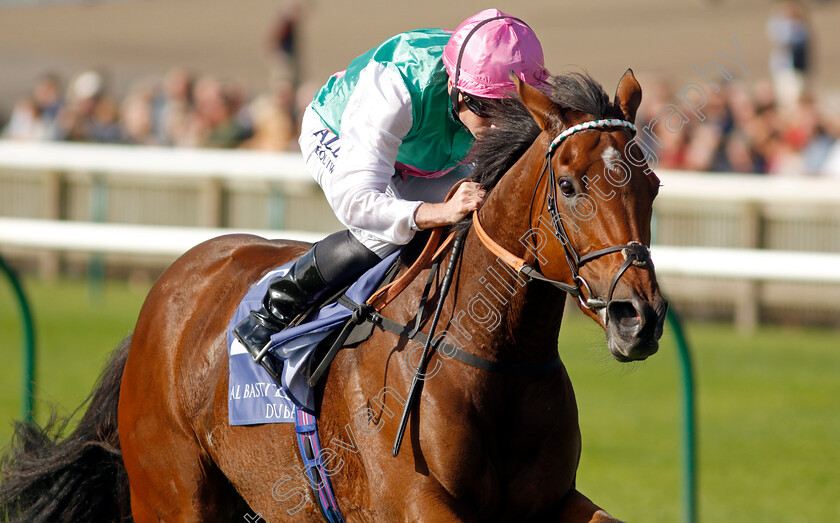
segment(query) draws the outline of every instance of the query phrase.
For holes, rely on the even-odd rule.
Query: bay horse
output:
[[[493,363],[489,371],[432,353],[419,399],[411,413],[402,452],[393,458],[391,447],[418,357],[406,340],[379,329],[361,346],[340,351],[317,388],[321,440],[339,508],[347,522],[442,521],[527,521],[598,522],[617,521],[575,489],[582,442],[571,381],[562,363],[542,372],[495,372],[502,368],[536,369],[558,359],[557,343],[567,292],[578,295],[579,308],[605,329],[608,348],[618,361],[642,360],[657,351],[666,309],[647,251],[653,202],[660,182],[641,162],[631,133],[642,90],[630,69],[619,82],[613,102],[588,74],[555,75],[550,96],[519,82],[518,98],[505,103],[499,126],[480,138],[474,147],[475,177],[489,192],[473,223],[462,226],[463,248],[449,295],[433,291],[428,301],[443,300],[440,333],[472,355]],[[30,425],[18,426],[18,448],[4,460],[0,513],[8,521],[68,521],[203,522],[232,521],[306,522],[322,520],[304,478],[292,424],[232,426],[228,423],[228,356],[225,328],[240,299],[263,274],[305,252],[307,244],[233,234],[210,240],[186,252],[161,275],[147,296],[132,334],[115,352],[76,431],[57,444],[42,430]],[[382,315],[404,324],[411,322],[426,281],[425,272],[382,310]]]

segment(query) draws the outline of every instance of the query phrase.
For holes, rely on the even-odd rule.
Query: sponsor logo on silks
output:
[[[314,153],[325,168],[332,174],[334,169],[334,161],[337,157],[341,146],[337,146],[338,137],[328,129],[323,129],[312,134],[319,138],[319,143],[316,147]]]

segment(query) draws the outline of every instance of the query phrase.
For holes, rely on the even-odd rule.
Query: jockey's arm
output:
[[[450,201],[445,203],[431,203],[403,200],[387,192],[402,139],[410,132],[413,122],[412,103],[409,93],[398,71],[382,64],[373,63],[360,73],[358,83],[343,113],[340,133],[341,149],[329,198],[339,220],[345,225],[366,230],[391,243],[404,245],[412,238],[415,230],[455,223],[477,207],[483,193],[475,183],[464,183]]]
[[[458,188],[456,192],[446,203],[423,203],[417,209],[414,217],[417,228],[421,230],[435,227],[455,224],[465,218],[469,212],[476,211],[485,195],[485,191],[476,182],[464,182]]]

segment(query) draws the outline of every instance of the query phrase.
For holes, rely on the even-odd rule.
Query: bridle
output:
[[[551,279],[542,274],[538,268],[528,264],[522,259],[503,248],[490,237],[481,225],[477,212],[473,214],[473,224],[477,234],[484,245],[524,277],[548,283],[575,297],[583,308],[594,311],[604,308],[611,302],[616,284],[630,265],[643,267],[651,263],[649,247],[637,241],[632,241],[627,244],[606,247],[586,254],[580,255],[571,242],[562,221],[557,205],[557,180],[551,159],[558,146],[571,135],[586,130],[597,130],[616,127],[628,129],[635,135],[637,126],[628,121],[617,119],[602,119],[582,123],[569,128],[558,135],[549,145],[545,154],[546,160],[532,196],[531,209],[543,178],[548,172],[549,186],[547,197],[547,206],[555,238],[562,243],[565,256],[572,275],[572,284]],[[580,274],[580,270],[586,263],[615,252],[621,252],[625,260],[612,279],[606,300],[595,298],[587,281]]]
[[[564,131],[551,142],[546,153],[546,162],[535,186],[531,204],[531,210],[543,177],[548,171],[551,184],[546,198],[555,236],[563,245],[565,256],[572,273],[572,284],[547,278],[539,270],[502,247],[489,236],[481,225],[477,211],[473,213],[473,224],[478,237],[487,248],[514,269],[518,275],[523,275],[530,280],[544,281],[576,297],[583,308],[593,311],[607,307],[611,300],[615,285],[630,265],[644,266],[651,263],[648,247],[634,240],[625,245],[606,247],[581,256],[573,246],[563,225],[557,207],[556,174],[551,163],[551,158],[558,145],[571,135],[584,130],[611,127],[624,127],[635,133],[636,126],[626,120],[606,119],[587,122],[574,126]],[[429,325],[429,333],[425,338],[421,360],[416,369],[400,421],[392,453],[396,457],[399,453],[409,414],[419,393],[418,384],[422,382],[421,375],[425,373],[435,331],[462,249],[464,236],[453,233],[449,238],[454,238],[449,263],[440,286],[440,297]],[[626,259],[613,278],[606,301],[594,298],[589,285],[579,273],[580,268],[590,261],[614,252],[621,252]],[[469,359],[460,359],[463,363],[486,370],[509,370],[509,366],[500,364],[466,353]],[[422,318],[427,296],[436,275],[439,262],[435,263],[430,273],[420,310],[417,315],[415,327],[408,336],[412,338],[419,334],[419,326]],[[559,356],[552,361],[535,366],[528,366],[528,373],[541,373],[555,370],[561,364]],[[404,334],[398,327],[407,327],[395,324],[396,328],[389,328],[389,332]],[[463,358],[466,351],[460,351]],[[605,323],[609,321],[606,314]]]

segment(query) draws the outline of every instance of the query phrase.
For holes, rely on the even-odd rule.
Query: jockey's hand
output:
[[[478,209],[486,194],[479,184],[475,182],[463,182],[458,188],[455,193],[446,203],[424,203],[420,205],[415,213],[415,222],[420,230],[455,224],[465,218],[469,213]]]

